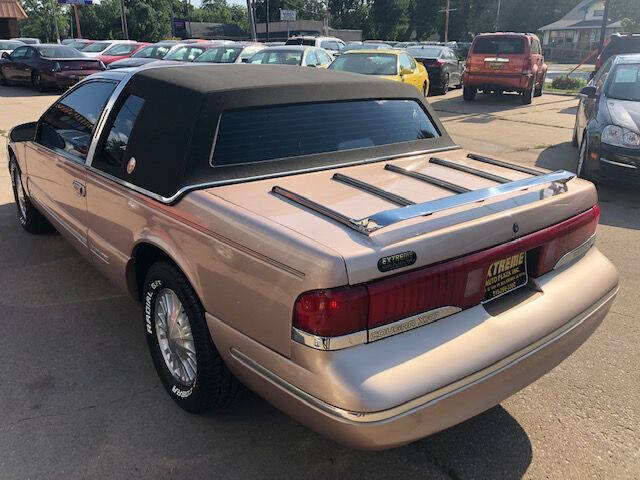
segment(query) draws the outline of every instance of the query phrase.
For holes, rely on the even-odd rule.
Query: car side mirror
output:
[[[580,90],[580,94],[585,96],[589,98],[595,98],[597,95],[597,90],[595,86],[589,85],[590,86],[586,86]]]
[[[309,64],[306,66],[315,68],[318,66],[315,64]]]
[[[1,56],[1,58],[10,60],[10,56],[8,52],[3,52]]]
[[[250,58],[246,57],[241,59],[241,63],[248,63],[249,59]]]
[[[409,68],[405,67],[402,67],[400,71],[400,74],[403,75],[408,75],[413,74],[413,70]]]

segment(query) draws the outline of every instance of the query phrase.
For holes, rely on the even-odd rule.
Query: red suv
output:
[[[477,91],[481,89],[484,93],[495,92],[517,92],[521,95],[522,103],[526,105],[531,103],[534,96],[541,96],[543,92],[547,66],[544,62],[539,39],[536,35],[529,33],[510,33],[488,33],[477,35],[474,39],[468,54],[464,79],[464,99],[470,101],[474,99]]]

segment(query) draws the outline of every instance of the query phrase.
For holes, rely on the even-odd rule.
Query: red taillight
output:
[[[532,60],[529,58],[528,58],[524,60],[523,67],[523,73],[528,74],[530,74],[532,71]]]
[[[441,66],[445,64],[445,61],[442,59],[437,59],[435,63],[436,64],[439,66]]]
[[[587,211],[557,224],[500,245],[455,259],[357,286],[311,291],[299,296],[294,306],[293,326],[305,332],[324,337],[334,337],[367,330],[443,306],[452,306],[464,309],[480,304],[484,300],[486,278],[489,267],[494,262],[522,252],[528,252],[529,276],[536,277],[548,273],[564,255],[570,252],[593,236],[598,223],[600,208],[596,205]]]
[[[293,326],[301,330],[315,335],[328,337],[339,336],[359,331],[365,330],[367,325],[368,300],[366,286],[344,287],[334,289],[318,290],[307,292],[299,296],[294,307]]]

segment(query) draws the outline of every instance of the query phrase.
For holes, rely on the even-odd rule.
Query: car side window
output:
[[[10,54],[10,58],[13,60],[23,59],[29,49],[29,47],[23,46],[17,48]]]
[[[532,39],[531,42],[531,53],[534,54],[540,54],[541,52],[541,47],[539,41],[536,39]]]
[[[401,69],[409,69],[414,70],[415,68],[415,62],[412,62],[410,58],[405,54],[401,54],[400,57],[400,65]]]
[[[314,65],[314,66],[318,64],[318,61],[315,53],[313,50],[309,50],[307,54],[306,61],[306,65]]]
[[[321,50],[317,50],[317,56],[320,64],[323,65],[328,65],[332,61],[330,56],[325,52]]]
[[[35,53],[34,49],[29,47],[28,47],[25,53],[24,58],[25,59],[33,58]]]
[[[39,122],[36,138],[36,142],[46,147],[63,153],[79,163],[84,163],[92,138],[95,126],[109,97],[115,88],[116,84],[112,82],[92,81],[78,87],[53,105],[42,117]]]
[[[144,104],[144,99],[135,95],[129,95],[123,103],[114,119],[104,143],[100,145],[92,162],[92,167],[96,168],[106,173],[121,179],[125,179],[130,172],[127,172],[127,165],[130,156],[126,155],[129,139],[135,123]]]
[[[611,57],[596,74],[593,79],[593,85],[596,87],[597,91],[600,91],[605,82],[613,63],[613,59]]]

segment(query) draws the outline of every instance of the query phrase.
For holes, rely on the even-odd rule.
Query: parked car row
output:
[[[36,121],[14,127],[9,134],[8,155],[18,223],[29,233],[41,233],[55,227],[94,267],[140,303],[140,325],[159,378],[171,399],[188,412],[201,413],[233,402],[241,382],[308,427],[354,448],[385,449],[408,443],[477,415],[539,378],[575,351],[603,321],[618,291],[618,271],[594,244],[600,210],[594,185],[565,170],[551,172],[465,151],[455,144],[420,91],[397,82],[315,68],[280,67],[272,65],[169,65],[161,62],[157,68],[102,71],[64,94]],[[355,50],[337,57],[332,66],[354,64],[374,75],[411,76],[404,68],[410,57],[401,50]],[[607,90],[610,96],[626,98],[640,93],[628,84],[638,71],[617,64],[608,76],[623,81]],[[292,51],[316,46],[281,46],[256,53]],[[624,142],[634,140],[625,133],[610,132]]]

